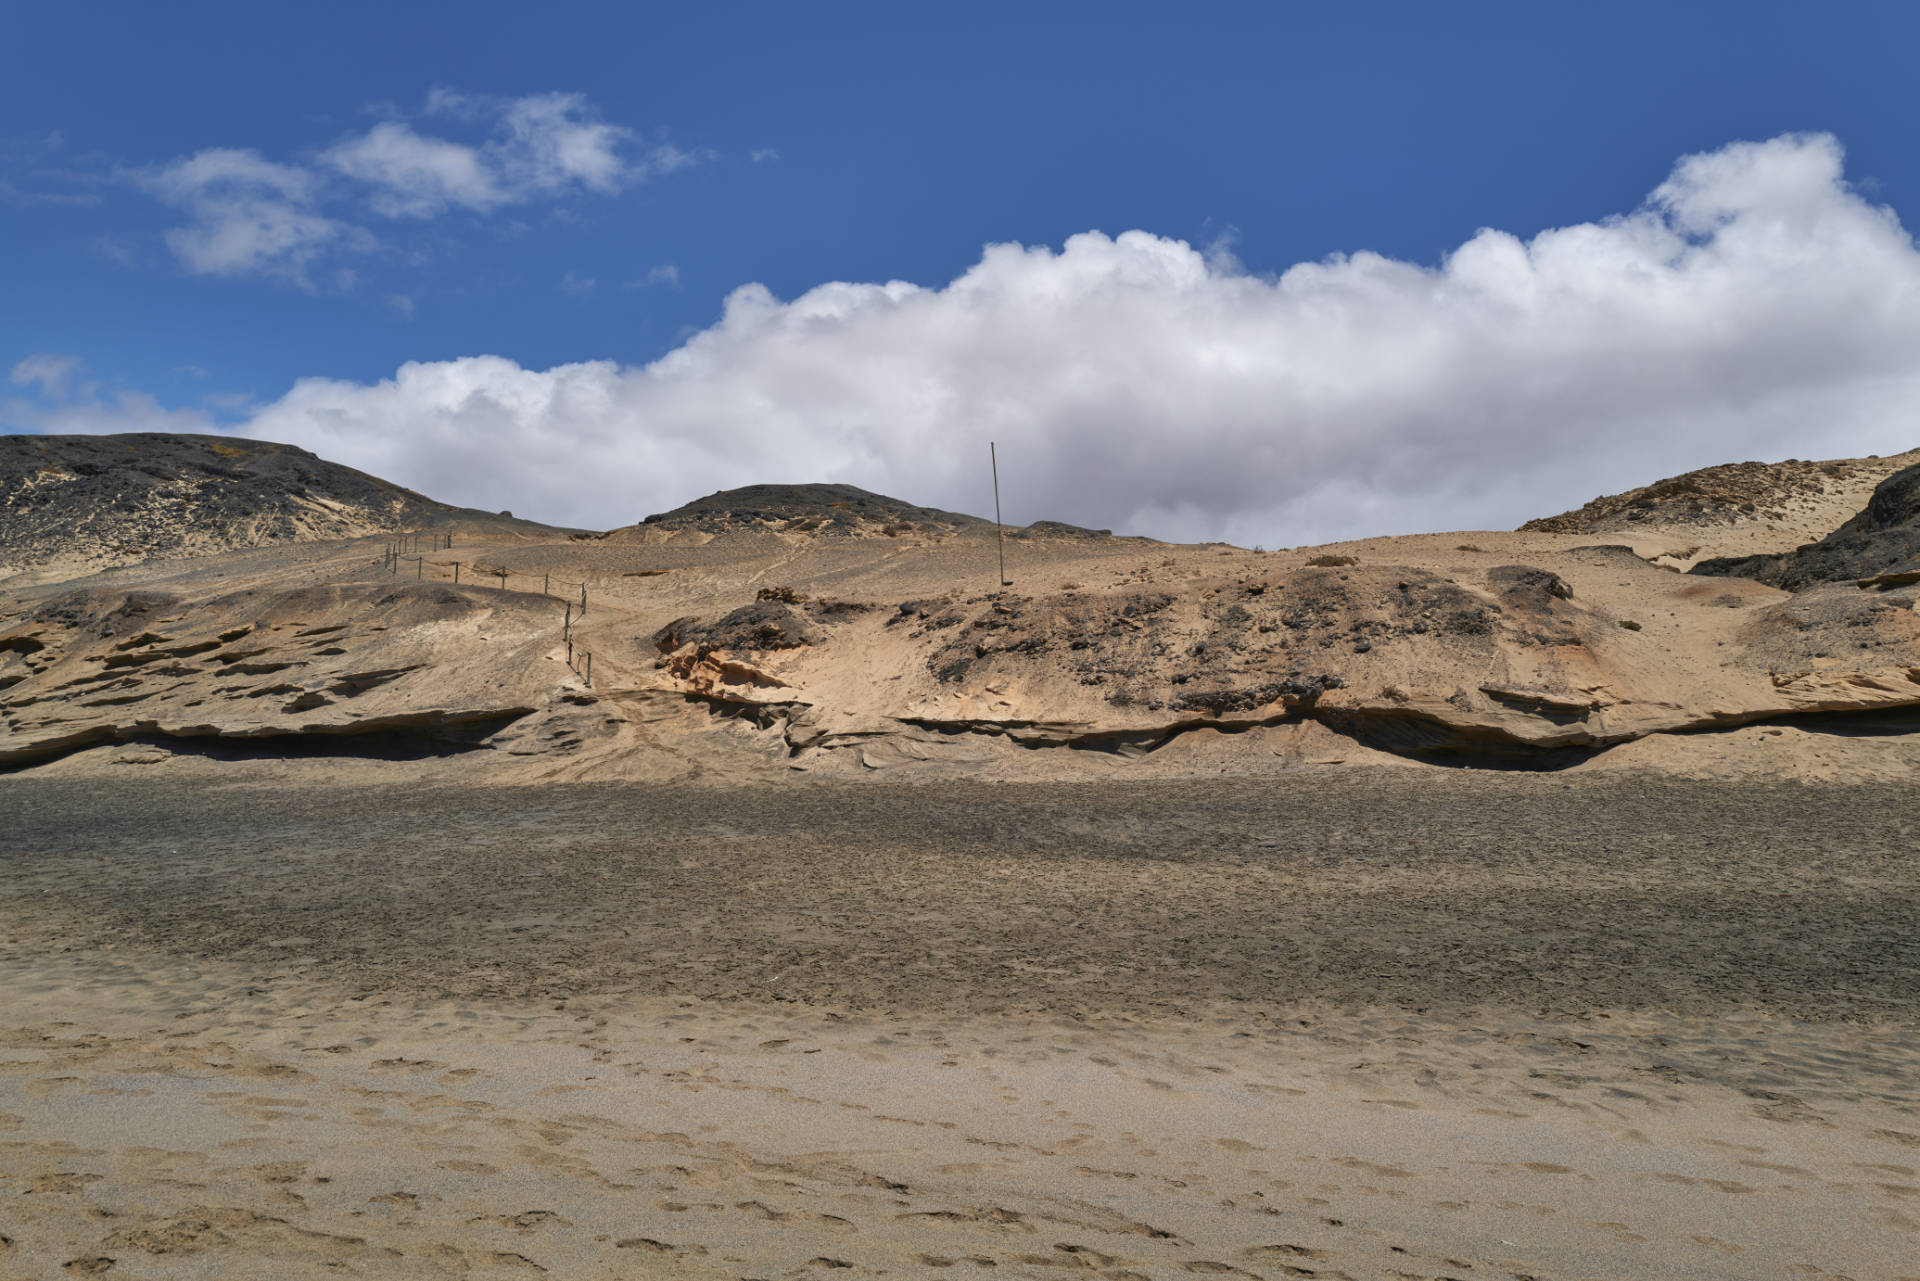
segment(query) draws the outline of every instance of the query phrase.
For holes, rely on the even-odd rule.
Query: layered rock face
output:
[[[1920,704],[1920,622],[1907,602],[1840,588],[1787,599],[1763,588],[1705,589],[1616,548],[1586,547],[1559,553],[1556,570],[1519,563],[1451,573],[1401,564],[1189,578],[1160,588],[1123,584],[1104,590],[931,596],[889,606],[830,599],[751,603],[716,618],[681,617],[653,634],[658,671],[690,696],[748,708],[780,721],[792,749],[866,745],[887,734],[998,735],[1023,745],[1150,750],[1193,730],[1233,731],[1311,721],[1373,748],[1420,757],[1465,756],[1547,764],[1651,734],[1722,727],[1799,713]]]
[[[250,743],[288,753],[324,739],[355,736],[364,750],[406,753],[467,748],[565,694],[539,660],[553,646],[554,610],[515,592],[398,581],[240,591],[199,598],[164,591],[82,588],[53,595],[0,629],[0,767],[53,757],[100,743]]]

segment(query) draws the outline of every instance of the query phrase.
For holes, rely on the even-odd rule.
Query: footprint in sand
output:
[[[1869,1212],[1870,1217],[1881,1226],[1909,1233],[1920,1233],[1920,1223],[1911,1217],[1889,1207],[1875,1206]]]
[[[1243,1256],[1256,1261],[1297,1260],[1318,1261],[1327,1258],[1326,1252],[1294,1243],[1275,1243],[1266,1245],[1245,1248],[1240,1252]]]
[[[1050,1268],[1105,1268],[1113,1266],[1118,1261],[1115,1256],[1110,1256],[1083,1246],[1061,1243],[1054,1246],[1056,1253],[1051,1255],[1029,1254],[1017,1256],[1016,1261],[1035,1266]]]
[[[1736,1255],[1745,1253],[1743,1248],[1731,1242],[1705,1234],[1691,1234],[1690,1239],[1697,1244],[1729,1254]]]
[[[1135,1180],[1140,1176],[1135,1172],[1120,1170],[1098,1168],[1084,1165],[1074,1167],[1075,1173],[1089,1177],[1101,1177],[1125,1180]]]
[[[514,1252],[496,1251],[490,1257],[490,1261],[497,1266],[518,1268],[544,1272],[548,1270],[528,1257]]]
[[[491,1223],[526,1234],[551,1224],[566,1227],[572,1226],[571,1222],[562,1217],[556,1212],[548,1210],[530,1210],[514,1215],[481,1216],[469,1219],[468,1223]]]

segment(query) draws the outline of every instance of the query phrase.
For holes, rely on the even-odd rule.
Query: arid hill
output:
[[[1684,570],[1705,559],[1775,554],[1821,538],[1863,508],[1875,486],[1900,469],[1920,463],[1920,449],[1895,456],[1818,461],[1790,459],[1778,463],[1742,462],[1711,467],[1671,477],[1623,493],[1603,495],[1576,510],[1527,522],[1520,532],[1601,535],[1659,563]]]
[[[1260,773],[1318,761],[1409,760],[1562,767],[1644,740],[1692,733],[1693,755],[1716,753],[1711,734],[1762,721],[1920,708],[1920,582],[1867,591],[1841,580],[1790,592],[1754,579],[1677,574],[1666,549],[1690,530],[1718,529],[1786,542],[1782,529],[1640,522],[1633,539],[1551,532],[1421,535],[1272,552],[1114,537],[1037,523],[1007,540],[1005,585],[992,524],[840,486],[765,486],[719,494],[636,526],[592,536],[496,522],[396,568],[366,539],[283,542],[0,589],[0,765],[24,766],[95,747],[157,761],[222,744],[271,751],[461,751],[460,770],[497,769],[514,778],[778,778],[894,769],[999,778],[1072,777],[1090,770]]]
[[[1692,569],[1695,574],[1752,578],[1791,591],[1821,582],[1878,580],[1876,585],[1890,587],[1920,581],[1920,467],[1919,463],[1894,474],[1878,485],[1865,509],[1827,537],[1784,554],[1717,558],[1701,562]]]
[[[785,530],[847,536],[891,529],[895,535],[910,529],[949,530],[981,527],[990,523],[977,517],[914,505],[845,484],[757,484],[718,492],[644,519],[642,525],[668,530],[695,529],[715,534],[750,523]]]
[[[845,484],[761,484],[720,491],[667,512],[647,516],[637,529],[657,531],[691,530],[716,535],[748,529],[854,537],[879,535],[893,537],[910,532],[929,534],[985,533],[994,530],[994,523],[984,518],[917,505]],[[1028,526],[1007,526],[1005,532],[1010,538],[1110,538],[1110,530],[1092,530],[1056,521],[1040,521]]]
[[[267,544],[350,537],[443,524],[453,519],[498,522],[501,517],[444,504],[397,485],[282,444],[231,437],[134,433],[118,435],[0,435],[0,579],[33,570],[44,581],[160,557],[195,556]]]
[[[1871,476],[1875,481],[1901,466],[1897,458],[1872,458],[1816,462],[1790,459],[1777,463],[1745,462],[1720,465],[1678,475],[1620,494],[1599,496],[1578,510],[1525,522],[1522,532],[1571,533],[1617,532],[1641,523],[1688,523],[1702,525],[1729,525],[1757,519],[1785,519],[1792,507],[1857,484],[1862,477]]]

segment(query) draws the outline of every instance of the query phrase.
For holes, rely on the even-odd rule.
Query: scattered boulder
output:
[[[710,623],[704,623],[696,617],[685,617],[672,621],[654,634],[653,641],[662,653],[670,653],[691,644],[705,651],[726,650],[744,652],[790,649],[813,643],[819,638],[817,631],[785,601],[763,599],[741,607]]]
[[[1547,570],[1525,565],[1505,565],[1488,570],[1488,580],[1491,587],[1505,598],[1537,601],[1542,604],[1549,600],[1572,600],[1573,590],[1556,574]]]

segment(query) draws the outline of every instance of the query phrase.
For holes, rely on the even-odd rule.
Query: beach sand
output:
[[[252,761],[139,778],[44,771],[0,783],[0,1277],[424,1276],[693,1277],[907,1276],[1700,1278],[1920,1276],[1919,818],[1908,786],[1699,781],[1623,771],[1552,775],[1358,768],[1250,781],[690,787],[353,784],[308,762]]]

